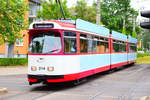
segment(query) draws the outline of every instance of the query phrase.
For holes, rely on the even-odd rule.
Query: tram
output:
[[[130,64],[135,63],[136,59],[136,49],[137,39],[130,36],[125,35],[115,31],[110,32],[107,28],[97,25],[91,23],[80,19],[75,20],[77,21],[59,20],[49,20],[45,21],[35,22],[30,25],[29,32],[29,42],[28,65],[28,81],[30,85],[37,83],[41,83],[46,84],[51,83],[70,82],[74,82],[78,80],[82,79],[94,74],[109,70]]]

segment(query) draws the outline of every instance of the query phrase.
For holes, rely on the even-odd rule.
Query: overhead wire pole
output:
[[[56,0],[56,3],[58,3],[60,7],[61,12],[64,18],[65,21],[66,19],[63,7],[62,6],[60,0]]]
[[[101,13],[100,15],[101,11],[101,3],[100,5],[101,1],[99,0],[97,0],[97,4],[96,8],[97,12],[96,13],[96,24],[100,25],[101,19]]]

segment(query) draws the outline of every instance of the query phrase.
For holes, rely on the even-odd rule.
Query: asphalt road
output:
[[[66,84],[54,86],[45,86],[41,84],[38,84],[30,86],[27,81],[26,75],[6,75],[0,76],[0,88],[4,88],[4,87],[8,89],[8,93],[4,93],[4,94],[0,93],[0,100],[140,100],[141,97],[146,96],[150,96],[150,64],[139,64],[141,65],[136,65],[125,68],[109,73],[110,74],[102,73],[98,74],[88,78],[86,82],[81,84],[77,86],[68,85]]]

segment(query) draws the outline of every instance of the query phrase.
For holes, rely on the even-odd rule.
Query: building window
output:
[[[39,0],[31,0],[33,1],[29,1],[29,24],[30,24],[36,20],[37,20],[37,12],[41,10],[42,8],[41,7],[41,3],[43,3]]]
[[[23,46],[23,39],[17,39],[16,42],[16,46]]]
[[[37,11],[41,9],[41,7],[39,3],[33,2],[29,2],[29,9],[30,7],[29,14],[31,16],[37,16]]]
[[[76,53],[77,52],[76,39],[76,32],[69,31],[65,31],[64,34],[64,52],[67,53]]]

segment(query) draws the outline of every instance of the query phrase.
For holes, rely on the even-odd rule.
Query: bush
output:
[[[137,48],[138,51],[143,51],[143,49],[141,48]]]
[[[150,56],[150,53],[138,53],[137,56],[138,57]]]
[[[23,65],[27,65],[28,63],[28,59],[26,58],[0,58],[0,66],[10,66]]]

